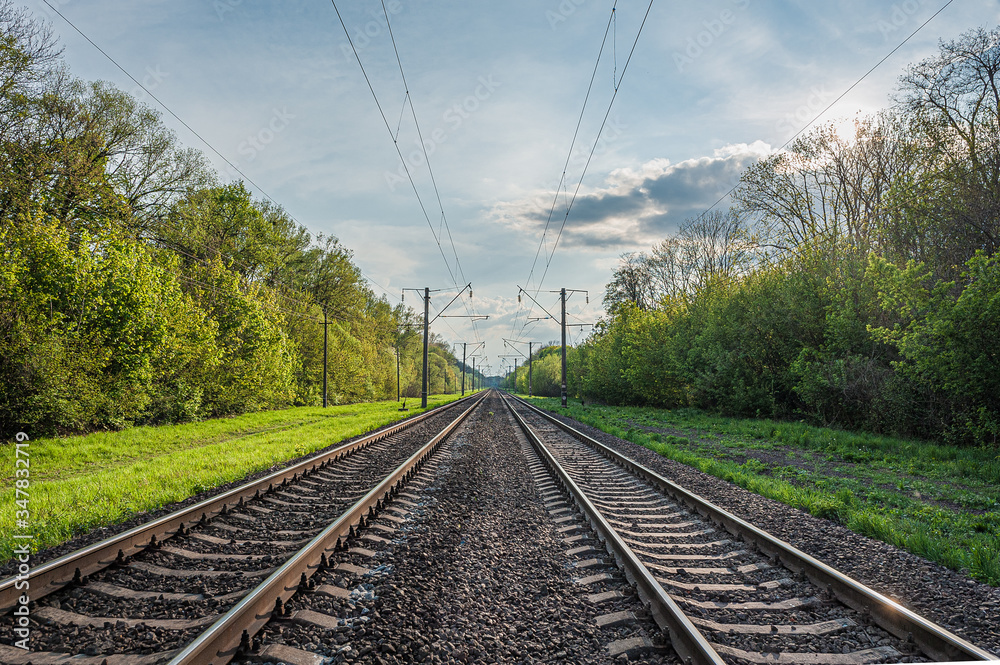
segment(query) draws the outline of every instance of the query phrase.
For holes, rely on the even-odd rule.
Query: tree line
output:
[[[332,236],[314,235],[272,201],[256,199],[241,182],[222,182],[199,151],[182,146],[155,111],[108,83],[83,81],[71,76],[49,27],[9,0],[0,0],[0,341],[0,426],[7,435],[22,429],[36,435],[125,427],[132,424],[180,422],[266,409],[321,403],[325,310],[330,349],[328,394],[333,403],[395,398],[398,348],[402,395],[419,395],[422,343],[413,312],[372,293],[348,249]],[[434,393],[457,391],[459,366],[445,340],[435,337],[431,345],[430,391]]]
[[[996,444],[1000,418],[1000,29],[977,28],[941,45],[937,54],[906,68],[890,109],[854,119],[849,131],[834,122],[813,128],[789,146],[747,168],[734,192],[732,209],[697,216],[649,251],[623,256],[604,295],[607,316],[578,352],[571,392],[614,403],[701,407],[741,416],[807,419],[822,424],[972,444]]]

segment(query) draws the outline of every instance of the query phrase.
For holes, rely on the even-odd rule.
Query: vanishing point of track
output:
[[[452,435],[484,399],[496,399],[489,391],[395,425],[43,565],[31,571],[33,652],[0,645],[0,663],[19,665],[145,665],[228,662],[232,659],[322,663],[323,657],[269,641],[285,619],[331,631],[343,629],[343,620],[303,608],[290,612],[291,596],[350,598],[361,589],[339,587],[338,575],[369,576],[365,569],[347,562],[347,556],[374,557],[366,548],[389,543],[399,524],[423,500],[411,492],[427,482],[442,455],[450,455]],[[619,566],[683,663],[775,663],[819,665],[860,665],[864,663],[986,661],[991,655],[532,406],[509,397],[505,401],[525,437],[516,434],[555,530],[567,545],[577,588],[592,588],[588,602],[621,606],[623,587],[607,586],[609,563]],[[625,653],[666,652],[651,622],[653,640],[640,636],[616,641],[615,647]],[[18,592],[11,579],[0,583],[1,625],[10,626]],[[598,625],[611,626],[637,618],[631,611],[599,616]]]

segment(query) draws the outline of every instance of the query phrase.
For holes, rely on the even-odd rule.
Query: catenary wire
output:
[[[393,144],[409,181],[428,226],[436,243],[452,282],[457,284],[457,280],[445,253],[439,236],[435,231],[425,205],[397,141],[393,136],[391,127],[365,68],[352,38],[335,0],[331,0],[331,2],[361,70],[367,85],[372,95],[389,135],[393,138]]]
[[[406,79],[404,70],[389,16],[389,12],[385,6],[385,1],[381,0],[382,7],[389,35],[405,92],[405,98],[408,102],[418,138],[441,215],[441,220],[454,256],[456,268],[463,283],[468,282],[461,264],[444,208],[440,192],[417,116],[412,97],[409,84]],[[471,322],[475,338],[477,343],[481,341],[475,315],[475,308],[466,300],[464,304],[467,313],[472,317]],[[455,287],[459,286],[456,280]]]
[[[928,24],[954,2],[954,0],[948,0],[943,6],[921,24],[900,43],[888,53],[842,93],[832,102],[823,109],[791,137],[782,144],[775,152],[779,152],[784,149],[817,121],[821,117],[856,87],[866,78],[908,42]],[[702,217],[710,212],[724,200],[736,191],[739,186],[739,182],[733,186],[697,217]]]

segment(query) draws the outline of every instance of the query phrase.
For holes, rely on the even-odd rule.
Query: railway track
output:
[[[0,662],[15,665],[132,665],[225,663],[241,652],[253,651],[255,635],[272,616],[283,617],[286,602],[298,591],[340,594],[338,589],[317,587],[312,576],[327,568],[334,553],[348,549],[348,541],[385,509],[455,428],[477,407],[485,393],[437,409],[346,444],[328,452],[32,569],[31,574],[30,651],[0,644]],[[22,620],[10,613],[22,593],[13,577],[0,583],[0,609],[4,634],[14,635]]]
[[[601,564],[608,554],[626,574],[684,662],[696,664],[777,663],[812,665],[860,665],[864,663],[936,662],[996,662],[993,656],[776,538],[690,492],[523,401],[507,396],[504,400],[540,457],[603,543],[601,550],[590,546],[587,534],[571,536],[581,570]],[[600,583],[604,577],[600,574],[581,577],[582,584]]]

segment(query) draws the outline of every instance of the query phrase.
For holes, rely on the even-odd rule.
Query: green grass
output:
[[[73,437],[31,440],[28,449],[30,456],[29,517],[27,530],[15,523],[15,447],[11,441],[0,446],[0,564],[11,558],[15,534],[34,533],[33,552],[56,545],[94,528],[113,524],[282,463],[423,411],[409,399],[410,412],[399,412],[397,401],[347,405],[326,408],[306,407],[249,414],[237,417],[162,427],[139,427],[120,431]],[[430,396],[430,408],[458,399],[457,395]]]
[[[857,532],[891,544],[995,586],[1000,586],[1000,448],[967,448],[810,426],[804,423],[728,418],[691,409],[669,410],[572,404],[564,411],[555,398],[533,398],[534,403],[643,446],[667,457],[814,515],[832,519]]]

